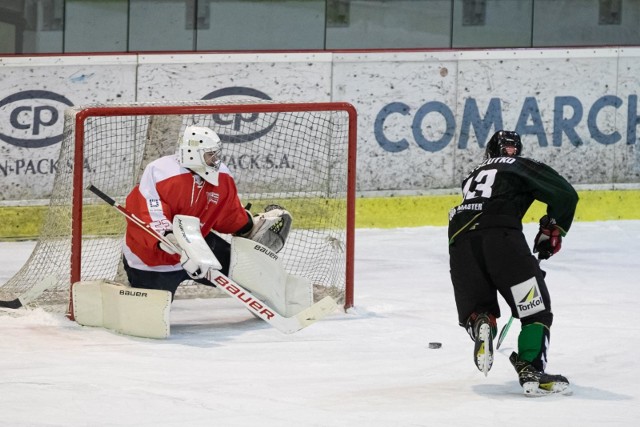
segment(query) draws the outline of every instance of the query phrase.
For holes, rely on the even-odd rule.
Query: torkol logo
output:
[[[220,127],[215,127],[222,142],[231,143],[242,143],[254,141],[259,139],[271,131],[276,124],[278,117],[278,113],[259,113],[214,114],[212,116],[213,121]],[[241,87],[230,87],[211,92],[202,98],[204,100],[222,100],[221,98],[241,100],[247,100],[248,103],[252,102],[251,98],[262,100],[273,100],[266,94],[253,88]]]
[[[543,304],[542,298],[540,296],[537,287],[532,287],[525,297],[523,298],[517,303],[519,310],[523,311],[527,311],[539,306],[539,305]]]
[[[40,148],[52,145],[61,141],[63,137],[63,124],[64,118],[63,111],[74,104],[65,97],[53,92],[42,90],[31,90],[16,93],[4,98],[0,102],[0,140],[12,145],[25,148]]]
[[[528,280],[512,287],[511,291],[513,295],[515,304],[520,318],[522,318],[545,310],[545,306],[536,278],[534,276]]]

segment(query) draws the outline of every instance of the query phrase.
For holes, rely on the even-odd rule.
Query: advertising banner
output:
[[[640,119],[638,108],[640,49],[523,50],[391,53],[334,54],[334,99],[343,99],[353,103],[359,111],[358,180],[360,191],[376,191],[397,192],[458,187],[462,179],[482,158],[485,144],[497,129],[515,130],[522,135],[525,155],[549,164],[575,184],[637,183],[640,179],[640,159],[637,130]]]
[[[48,199],[58,167],[57,160],[63,133],[64,110],[72,106],[99,103],[119,103],[134,102],[136,95],[136,56],[115,56],[105,55],[101,56],[27,57],[0,58],[0,197],[1,201]]]
[[[638,145],[640,74],[640,48],[583,48],[575,49],[462,50],[458,51],[178,54],[15,57],[0,58],[0,203],[19,203],[30,200],[46,200],[51,190],[62,133],[63,112],[67,107],[91,104],[204,100],[237,101],[271,100],[285,102],[339,101],[352,103],[358,111],[358,155],[357,190],[362,194],[395,194],[427,192],[457,188],[467,172],[482,160],[485,144],[496,129],[516,130],[523,136],[524,155],[548,163],[575,184],[588,186],[640,183],[640,156]],[[249,118],[238,117],[232,122],[236,132],[241,133]],[[255,168],[261,165],[238,162],[230,168]]]

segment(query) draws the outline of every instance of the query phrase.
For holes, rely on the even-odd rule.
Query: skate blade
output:
[[[522,385],[523,389],[523,392],[526,397],[540,397],[554,395],[561,395],[568,396],[574,394],[569,384],[565,383],[556,383],[543,385],[542,388],[538,382],[529,382]]]
[[[489,324],[480,325],[479,336],[480,345],[476,351],[475,358],[476,367],[487,376],[490,369],[491,369],[493,361],[493,355],[491,339],[491,330]]]

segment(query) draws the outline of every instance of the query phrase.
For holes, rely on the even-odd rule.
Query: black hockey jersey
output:
[[[572,224],[578,200],[578,196],[572,185],[551,167],[531,159],[520,157],[497,157],[484,160],[462,183],[463,202],[449,212],[449,238],[451,243],[455,237],[469,230],[497,227],[522,228],[522,219],[535,199],[547,205],[547,215],[555,219],[564,236]]]

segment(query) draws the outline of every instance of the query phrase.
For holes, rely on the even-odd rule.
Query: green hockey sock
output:
[[[528,362],[540,369],[539,367],[544,365],[549,339],[549,329],[541,323],[531,323],[523,326],[518,338],[518,354],[520,359]]]

